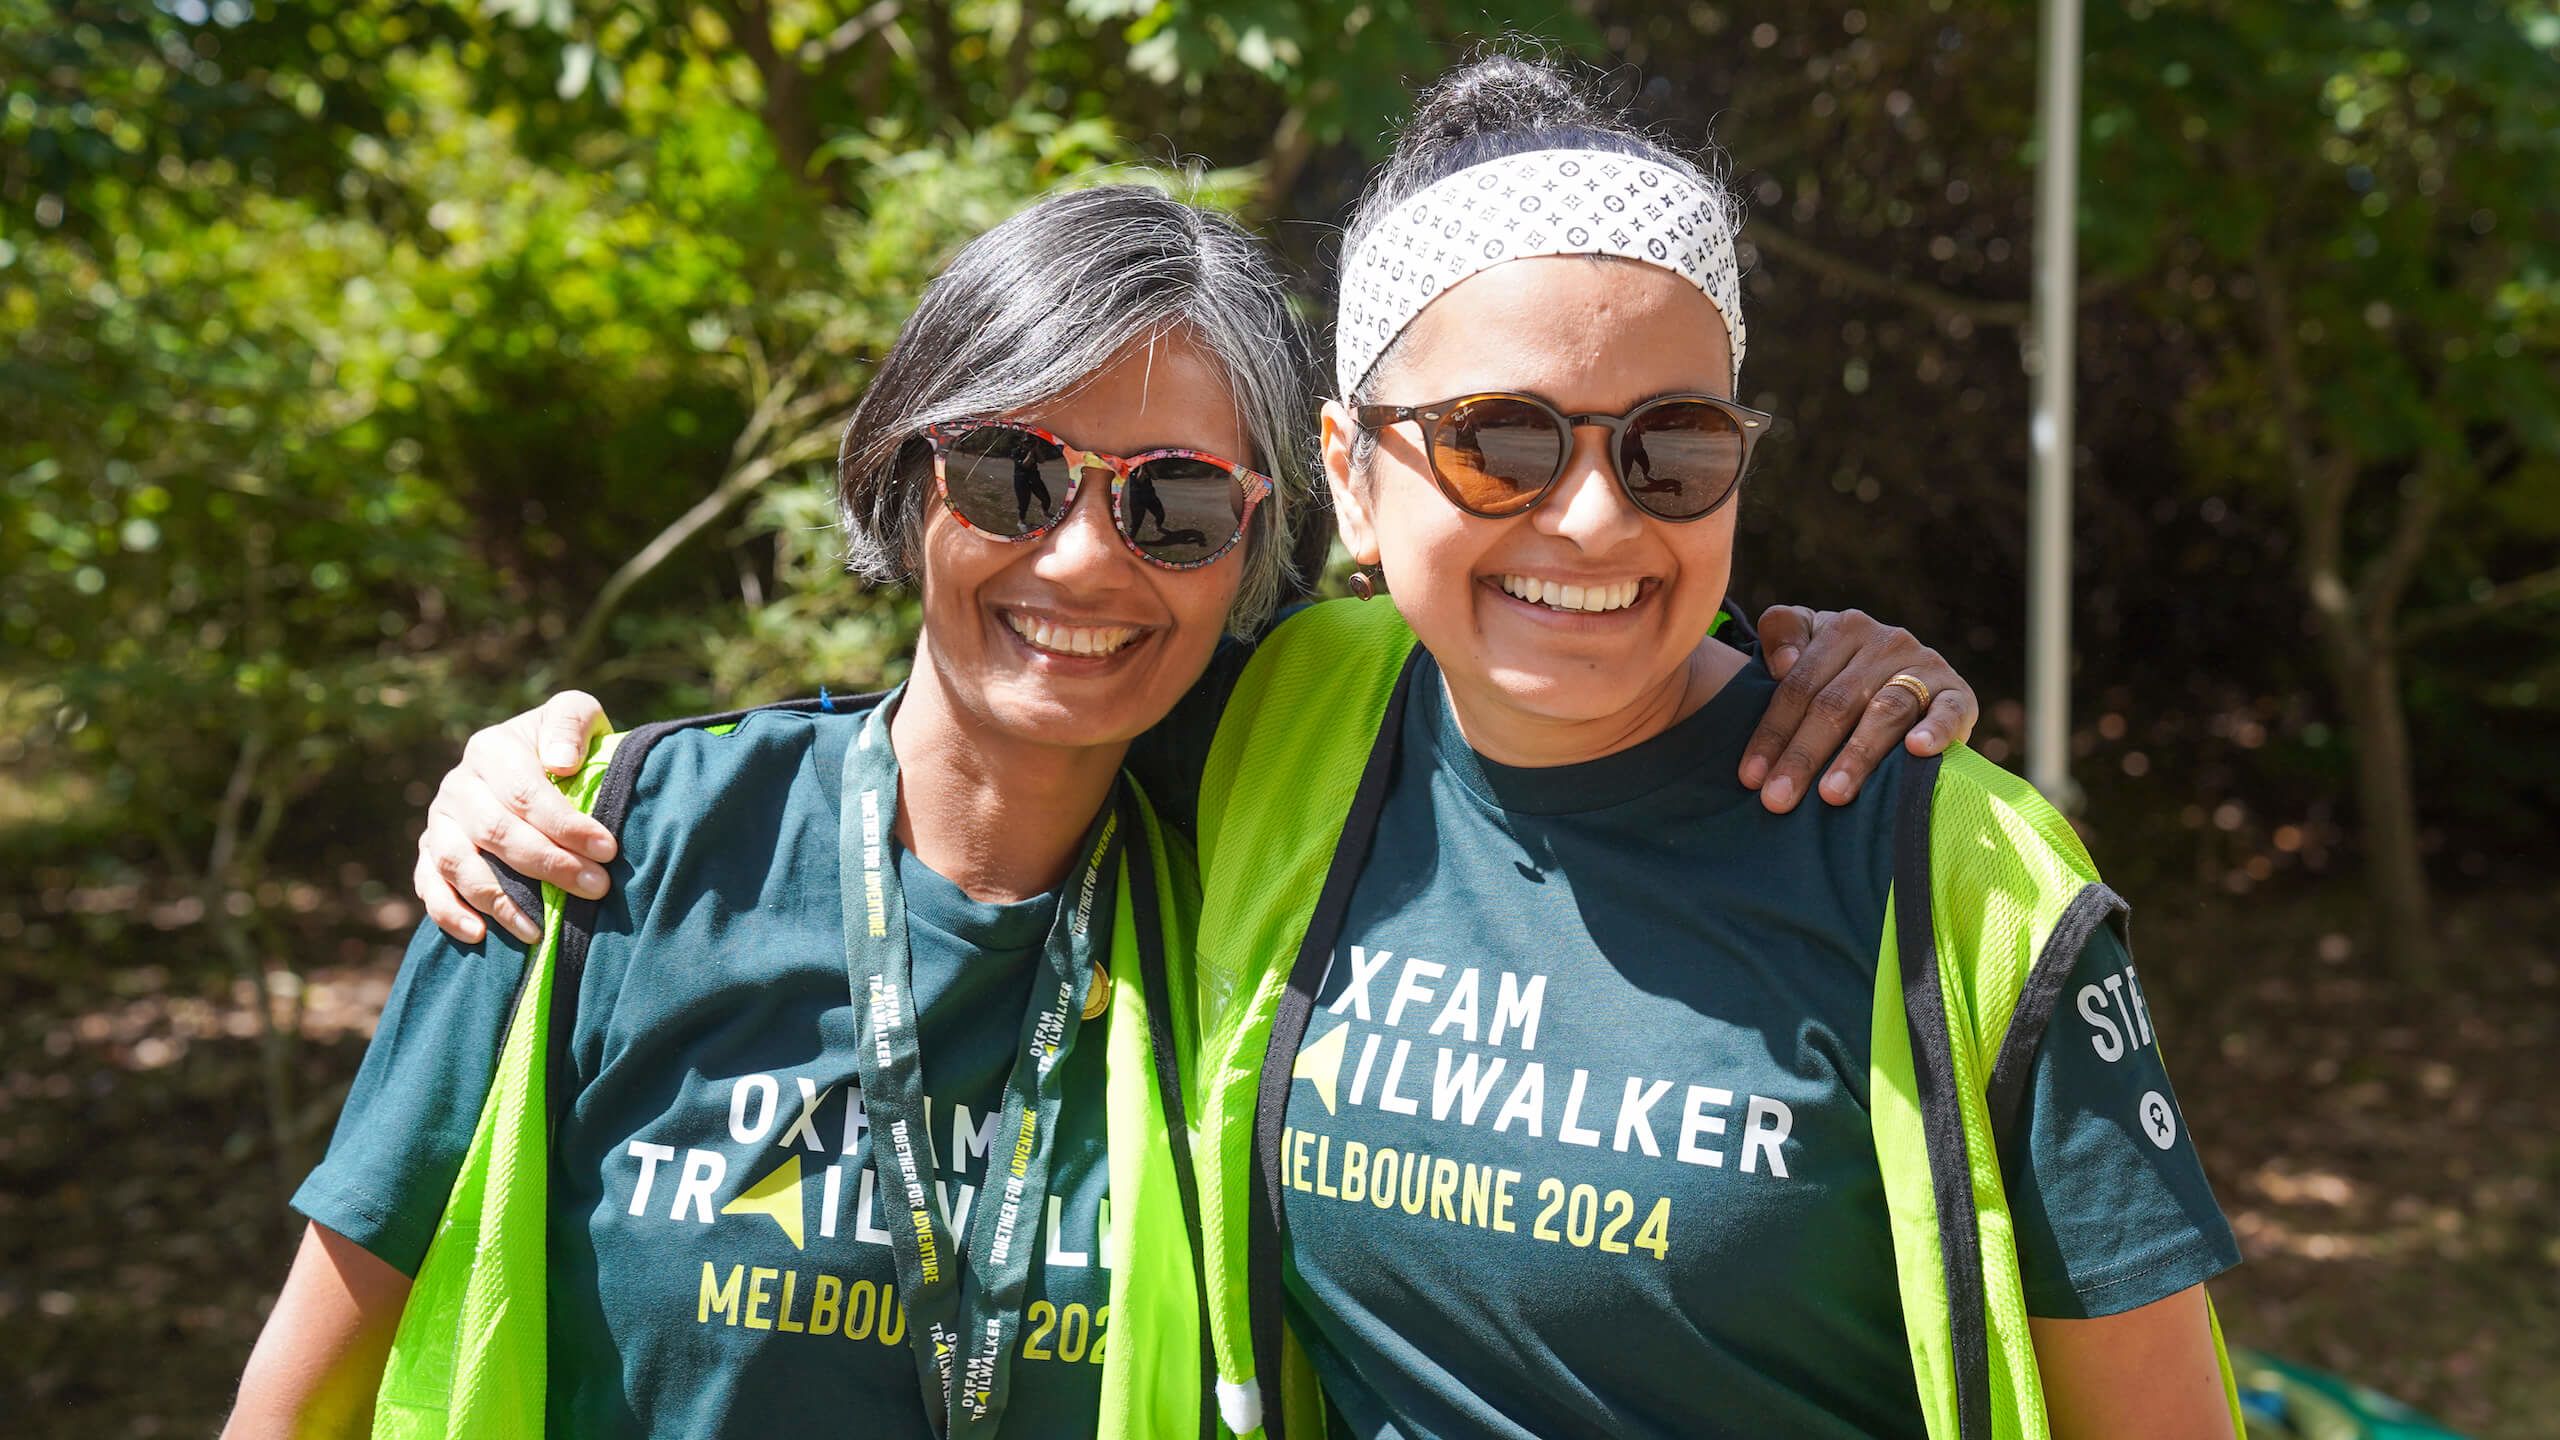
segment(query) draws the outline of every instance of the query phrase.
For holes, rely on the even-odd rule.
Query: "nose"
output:
[[[1603,551],[1641,532],[1645,517],[1629,502],[1615,477],[1609,448],[1610,432],[1601,425],[1576,426],[1572,447],[1554,491],[1530,516],[1541,531],[1565,539],[1587,552]]]
[[[1112,473],[1106,466],[1092,465],[1084,471],[1074,505],[1055,529],[1041,539],[1035,558],[1035,573],[1054,584],[1084,590],[1115,588],[1129,579],[1134,561],[1116,533],[1111,510]]]

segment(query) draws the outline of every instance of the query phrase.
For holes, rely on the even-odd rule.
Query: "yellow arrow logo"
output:
[[[804,1248],[803,1207],[801,1196],[801,1164],[799,1156],[795,1155],[722,1207],[721,1214],[763,1213],[775,1222],[797,1250]]]
[[[1292,1079],[1305,1079],[1314,1083],[1320,1100],[1329,1115],[1336,1113],[1336,1087],[1347,1043],[1348,1021],[1310,1045],[1303,1045],[1292,1066]]]

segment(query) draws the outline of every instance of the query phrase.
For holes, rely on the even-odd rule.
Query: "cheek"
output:
[[[1178,632],[1187,642],[1211,647],[1223,633],[1238,594],[1246,560],[1240,549],[1203,570],[1164,572],[1158,588],[1163,603],[1174,618]]]
[[[1720,604],[1723,590],[1729,585],[1734,556],[1736,521],[1730,504],[1722,512],[1689,525],[1659,527],[1671,532],[1671,545],[1685,577],[1693,578],[1692,588],[1702,588],[1714,592],[1703,603]]]
[[[1470,518],[1452,507],[1425,478],[1399,484],[1383,479],[1374,507],[1382,565],[1389,589],[1411,615],[1424,616],[1447,613],[1470,604],[1479,559],[1499,537],[1500,522]]]
[[[921,543],[917,580],[926,615],[954,615],[974,604],[975,596],[986,580],[1019,556],[1022,547],[991,543],[938,509],[927,518]]]
[[[1369,508],[1383,567],[1392,579],[1418,592],[1437,583],[1465,517],[1446,502],[1427,475],[1382,460],[1373,470],[1369,490]]]

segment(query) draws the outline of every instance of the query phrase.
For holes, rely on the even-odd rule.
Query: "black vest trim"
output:
[[[2032,1076],[2033,1063],[2062,993],[2086,945],[2101,925],[2112,921],[2122,927],[2130,906],[2106,885],[2093,881],[2084,886],[2065,908],[2031,968],[2006,1031],[1987,1088],[1988,1114],[2005,1168],[2024,1161],[2024,1140],[2015,1134]]]
[[[1948,1305],[1960,1440],[1987,1440],[1992,1433],[1985,1287],[1971,1173],[1934,931],[1930,843],[1940,757],[1928,757],[1903,767],[1895,830],[1894,901],[1897,952],[1937,1218]]]
[[[1285,1440],[1282,1392],[1282,1288],[1281,1237],[1284,1197],[1280,1151],[1293,1068],[1348,905],[1367,856],[1385,801],[1409,694],[1423,649],[1417,646],[1405,657],[1358,784],[1325,880],[1275,1014],[1260,1077],[1254,1133],[1254,1184],[1261,1204],[1250,1209],[1248,1237],[1248,1290],[1254,1363],[1263,1391],[1264,1430],[1270,1440]]]
[[[1151,844],[1143,826],[1134,825],[1144,802],[1123,802],[1122,826],[1136,829],[1125,848],[1141,973],[1138,978],[1148,1014],[1149,1041],[1159,1099],[1167,1120],[1167,1135],[1182,1213],[1189,1242],[1196,1308],[1200,1323],[1200,1440],[1215,1440],[1217,1426],[1215,1357],[1209,1325],[1201,1210],[1190,1143],[1189,1118],[1180,1079],[1178,1052],[1171,1022],[1171,990]]]

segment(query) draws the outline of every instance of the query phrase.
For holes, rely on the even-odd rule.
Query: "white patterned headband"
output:
[[[1369,229],[1344,268],[1337,319],[1336,372],[1340,396],[1349,397],[1393,341],[1433,299],[1472,276],[1511,260],[1554,255],[1608,255],[1650,264],[1687,278],[1717,307],[1728,327],[1736,382],[1745,350],[1738,267],[1725,205],[1690,177],[1658,162],[1611,151],[1553,149],[1507,156],[1458,171],[1405,198]]]

